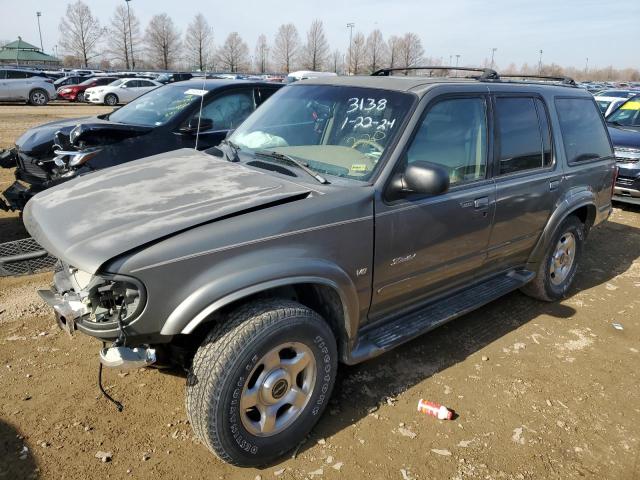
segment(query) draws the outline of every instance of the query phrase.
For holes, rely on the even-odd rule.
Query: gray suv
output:
[[[570,291],[589,230],[608,218],[616,166],[609,137],[596,103],[588,92],[570,85],[504,80],[489,69],[473,78],[432,78],[389,75],[321,78],[298,82],[276,93],[219,146],[206,152],[183,149],[113,167],[44,191],[28,202],[23,216],[28,230],[41,245],[61,260],[51,289],[40,294],[53,308],[62,329],[77,330],[110,343],[100,351],[101,365],[124,368],[156,364],[180,364],[188,371],[185,406],[196,436],[222,460],[244,466],[267,464],[298,444],[318,420],[330,399],[338,363],[354,364],[376,356],[516,289],[546,302],[561,299]]]
[[[0,68],[0,101],[18,101],[23,100],[33,105],[38,106],[46,105],[50,100],[54,100],[57,96],[53,81],[46,76],[43,72],[25,69],[7,68]]]

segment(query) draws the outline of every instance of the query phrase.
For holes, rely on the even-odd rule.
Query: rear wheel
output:
[[[109,94],[105,95],[104,101],[105,105],[112,106],[114,106],[118,104],[118,97],[114,94]]]
[[[36,106],[42,106],[47,104],[49,100],[48,94],[44,90],[40,89],[34,89],[29,96],[29,103]]]
[[[186,395],[186,409],[194,431],[201,441],[222,460],[241,466],[258,466],[271,462],[298,444],[317,422],[327,404],[333,387],[337,365],[337,349],[331,329],[317,313],[299,303],[276,299],[254,302],[242,307],[232,314],[227,322],[216,325],[196,352],[188,379]]]
[[[582,254],[585,237],[585,226],[576,216],[571,215],[562,224],[551,242],[547,252],[537,271],[534,280],[522,288],[523,293],[538,299],[546,301],[555,301],[566,297],[574,280],[580,258]]]
[[[85,100],[84,92],[79,92],[76,97],[76,101],[80,102],[84,102]]]

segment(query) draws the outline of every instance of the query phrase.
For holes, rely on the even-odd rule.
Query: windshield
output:
[[[202,94],[208,93],[202,90],[194,89],[184,86],[172,84],[155,89],[146,94],[141,96],[109,115],[109,120],[119,123],[149,126],[157,126],[165,124],[178,114],[186,109],[193,103],[200,100]],[[114,81],[111,85],[115,85]]]
[[[636,98],[629,100],[623,104],[611,114],[606,119],[608,123],[611,123],[624,126],[633,126],[635,127],[640,126],[640,98]]]
[[[403,122],[415,98],[412,94],[367,88],[337,86],[296,84],[281,90],[268,100],[237,129],[229,140],[243,151],[250,153],[261,150],[275,151],[304,161],[309,168],[318,172],[365,181],[369,179]]]
[[[117,86],[121,84],[126,80],[129,80],[127,79],[118,79],[108,85],[110,86]]]

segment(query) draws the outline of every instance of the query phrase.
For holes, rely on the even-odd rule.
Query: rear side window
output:
[[[30,75],[26,72],[22,71],[16,71],[8,70],[6,76],[7,79],[23,79],[28,78],[32,75]]]
[[[500,151],[499,160],[499,175],[545,167],[551,164],[551,144],[548,121],[544,104],[538,99],[526,97],[496,98],[496,112]]]
[[[557,98],[556,107],[561,127],[566,156],[569,163],[586,161],[614,155],[602,120],[602,116],[594,102],[587,98]]]

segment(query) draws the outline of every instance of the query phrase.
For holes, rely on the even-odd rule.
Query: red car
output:
[[[107,85],[118,79],[118,77],[101,77],[92,77],[76,85],[72,85],[61,87],[57,90],[58,99],[59,98],[65,99],[71,101],[77,101],[81,102],[84,101],[84,93],[87,88],[99,86]]]

